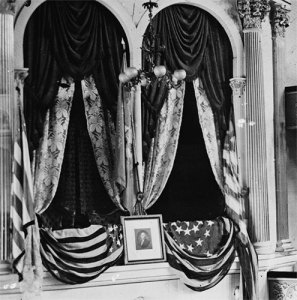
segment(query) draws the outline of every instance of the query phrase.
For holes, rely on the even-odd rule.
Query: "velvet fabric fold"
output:
[[[75,80],[80,80],[84,77],[93,74],[99,92],[106,106],[115,117],[117,99],[118,83],[118,76],[120,71],[123,53],[122,40],[128,45],[124,31],[117,19],[107,8],[95,1],[48,1],[37,8],[29,21],[25,32],[24,45],[24,65],[30,69],[29,75],[25,82],[25,95],[24,100],[25,112],[31,151],[38,147],[39,138],[42,134],[42,126],[47,109],[52,105],[58,90],[58,86],[62,77],[71,77]]]
[[[172,72],[177,69],[184,69],[187,74],[186,80],[191,81],[200,77],[204,87],[212,108],[218,120],[219,124],[221,138],[223,141],[231,100],[231,90],[229,86],[229,80],[232,76],[232,60],[233,58],[231,45],[227,34],[217,20],[208,13],[200,8],[188,5],[172,5],[160,11],[153,19],[153,26],[155,33],[165,47],[165,51],[162,51],[160,63],[165,65]],[[143,68],[147,68],[145,63]]]

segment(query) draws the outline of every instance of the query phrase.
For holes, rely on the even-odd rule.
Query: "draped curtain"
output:
[[[215,117],[217,123],[221,141],[223,142],[224,136],[227,126],[228,115],[231,99],[231,90],[229,86],[229,80],[232,76],[232,51],[229,39],[225,31],[215,18],[205,11],[193,6],[187,5],[173,5],[160,11],[153,19],[153,24],[154,32],[160,40],[160,43],[165,46],[165,51],[161,52],[160,63],[165,65],[172,72],[177,69],[184,69],[187,74],[186,81],[192,81],[200,77]],[[144,126],[144,137],[151,131],[148,126]],[[146,68],[146,53],[143,51],[143,56],[144,68]],[[149,114],[149,110],[145,110],[145,115]]]
[[[118,76],[120,72],[122,57],[122,40],[127,41],[125,34],[120,24],[110,11],[96,1],[48,1],[37,8],[27,24],[24,40],[24,66],[29,68],[30,73],[25,82],[24,91],[24,105],[25,115],[28,131],[28,136],[31,152],[38,147],[39,140],[43,133],[43,125],[48,107],[52,106],[58,91],[61,78],[71,77],[75,80],[81,80],[86,76],[93,75],[99,93],[114,119],[116,110],[118,83]]]
[[[144,187],[142,205],[145,210],[152,206],[158,199],[165,186],[173,166],[177,148],[178,140],[182,117],[183,105],[183,101],[185,86],[183,83],[178,89],[171,89],[160,111],[157,123],[156,132],[154,137],[151,142],[149,154],[144,172]]]
[[[62,166],[66,141],[67,135],[67,131],[70,118],[70,112],[74,91],[74,82],[72,82],[70,86],[67,88],[60,87],[56,99],[55,103],[51,109],[47,111],[46,118],[45,117],[43,136],[37,154],[36,158],[35,179],[34,186],[35,208],[37,213],[41,213],[47,209],[51,202],[57,190],[59,179]]]
[[[54,106],[48,111],[44,129],[43,137],[38,154],[36,165],[35,182],[35,200],[37,213],[42,213],[47,209],[52,201],[57,190],[59,179],[61,172],[71,108],[74,90],[74,82],[67,88],[60,87]],[[88,131],[90,137],[97,166],[103,184],[110,197],[118,207],[124,210],[120,202],[119,193],[114,181],[113,166],[115,147],[115,130],[113,122],[111,122],[111,116],[104,108],[100,97],[96,88],[94,80],[91,78],[82,80],[82,86],[84,105]]]
[[[196,78],[193,83],[196,99],[198,112],[198,119],[200,123],[207,152],[212,170],[218,185],[224,193],[224,184],[222,164],[222,147],[218,133],[215,117],[211,108],[210,103],[203,88],[200,80]]]
[[[153,29],[161,44],[165,46],[165,50],[160,55],[156,54],[156,60],[167,67],[171,72],[177,69],[184,69],[187,74],[186,81],[193,81],[193,85],[198,85],[198,75],[200,79],[200,84],[204,89],[204,96],[196,94],[199,119],[212,169],[219,187],[223,192],[222,157],[222,148],[231,100],[231,90],[229,86],[229,80],[232,75],[232,49],[227,35],[217,20],[208,13],[196,7],[185,5],[173,5],[160,11],[153,19]],[[166,96],[161,88],[162,81],[157,89],[153,83],[150,90],[146,90],[143,97],[145,104],[143,108],[143,149],[146,165],[145,178],[149,178],[149,160],[155,160],[157,153],[151,143],[158,143],[158,134],[160,123],[158,117]],[[147,68],[147,61],[146,52],[143,51],[143,68]],[[171,167],[167,176],[166,182],[171,171]],[[144,198],[148,198],[146,190]],[[144,43],[148,42],[144,38]]]
[[[130,213],[132,213],[136,202],[136,195],[139,188],[137,183],[138,179],[136,167],[135,134],[135,121],[133,117],[133,112],[135,105],[135,101],[140,101],[140,99],[136,99],[135,88],[130,89],[120,84],[118,100],[116,131],[116,144],[115,181],[121,194],[122,204]]]
[[[183,108],[182,119],[176,154],[173,167],[165,187],[156,203],[150,208],[149,213],[162,213],[164,222],[179,220],[204,220],[216,218],[224,213],[225,202],[222,190],[217,183],[215,174],[213,170],[221,173],[220,169],[219,151],[218,147],[214,117],[208,101],[202,97],[198,98],[199,103],[197,103],[193,82],[186,82],[185,87],[185,95],[183,101]],[[208,155],[212,155],[214,159],[210,160]],[[206,97],[204,90],[199,91]]]

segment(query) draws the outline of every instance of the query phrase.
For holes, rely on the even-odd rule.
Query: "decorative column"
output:
[[[19,101],[22,106],[23,106],[23,95],[24,81],[29,74],[28,70],[30,69],[26,68],[20,68],[18,69],[14,69],[14,76],[15,82],[14,80],[15,90],[15,98],[16,104],[17,106]],[[15,125],[19,127],[19,124],[17,124]],[[17,119],[16,122],[18,121]]]
[[[0,0],[0,273],[5,273],[8,269],[8,260],[10,259],[11,251],[11,246],[9,233],[10,223],[10,206],[12,169],[12,149],[14,133],[14,120],[16,105],[15,107],[14,94],[14,31],[13,27],[14,19],[14,1],[8,1]]]
[[[267,170],[267,160],[265,114],[264,91],[263,61],[262,54],[261,41],[262,29],[261,24],[270,7],[267,0],[242,0],[238,1],[239,14],[242,20],[244,41],[245,57],[246,83],[246,142],[245,146],[246,170],[246,183],[249,190],[248,213],[248,231],[252,241],[258,254],[268,254],[273,253],[275,249],[275,245],[270,239],[269,212]]]
[[[233,95],[232,93],[234,111],[235,125],[237,144],[238,155],[240,176],[239,181],[240,179],[241,186],[245,187],[246,185],[247,176],[245,151],[246,137],[246,129],[245,131],[246,125],[246,78],[231,78],[230,81],[230,85],[232,89]]]
[[[230,81],[230,85],[232,89],[232,95],[234,112],[235,126],[237,146],[237,150],[239,165],[239,172],[240,176],[239,178],[240,184],[246,191],[247,185],[246,150],[246,78],[231,78]],[[241,204],[244,206],[245,212],[248,212],[248,203],[245,202]],[[244,217],[247,222],[247,213]]]
[[[275,153],[276,194],[276,198],[277,234],[277,251],[282,251],[292,249],[291,243],[289,239],[288,216],[288,194],[287,185],[286,166],[287,162],[286,141],[285,110],[285,93],[284,95],[285,87],[285,28],[289,26],[287,12],[287,10],[277,3],[271,1],[271,8],[270,17],[272,32],[273,54],[273,65],[274,109],[274,131]]]

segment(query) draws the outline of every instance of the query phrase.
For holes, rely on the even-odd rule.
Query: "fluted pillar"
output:
[[[247,187],[247,180],[246,157],[246,78],[231,78],[230,81],[230,86],[232,89],[232,94],[234,113],[236,137],[237,143],[237,147],[239,166],[239,171],[240,175],[239,177],[240,183],[242,187]]]
[[[248,228],[249,234],[258,254],[266,254],[273,253],[275,249],[275,245],[271,240],[269,218],[268,183],[267,172],[267,159],[266,136],[264,92],[263,58],[262,55],[261,38],[262,32],[261,25],[262,21],[269,10],[269,6],[268,1],[254,0],[243,0],[238,2],[238,8],[241,19],[242,17],[245,55],[246,85],[246,120],[245,124],[246,128],[246,152],[245,156],[246,162],[246,184],[249,189],[248,206]]]
[[[232,89],[232,94],[234,113],[234,120],[235,126],[237,147],[237,151],[239,166],[239,181],[242,188],[243,188],[242,193],[246,195],[247,187],[247,170],[246,163],[247,165],[246,152],[246,91],[246,78],[231,78],[230,81],[230,86]],[[244,209],[244,213],[243,217],[246,223],[248,223],[248,214],[249,208],[247,199],[244,196],[242,205]]]
[[[284,251],[292,248],[289,238],[288,215],[288,197],[286,169],[287,160],[286,143],[285,109],[284,95],[285,87],[285,28],[289,26],[287,12],[280,4],[271,1],[271,7],[270,18],[272,33],[273,57],[273,65],[274,109],[274,131],[275,153],[276,194],[276,206],[277,228],[277,251]]]
[[[12,149],[14,133],[14,117],[15,113],[14,88],[14,32],[13,28],[14,18],[14,1],[9,1],[0,0],[0,273],[6,272],[8,265],[4,262],[10,260],[11,247],[9,234],[11,186],[12,170]]]

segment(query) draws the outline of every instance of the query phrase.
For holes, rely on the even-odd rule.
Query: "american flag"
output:
[[[74,228],[52,231],[49,229],[40,229],[41,241],[41,254],[43,263],[50,273],[59,280],[65,283],[72,284],[84,283],[95,278],[111,266],[116,263],[123,253],[123,241],[122,228],[117,225],[110,225],[106,226],[96,225],[92,225],[86,228]]]
[[[195,221],[182,221],[172,222],[164,225],[166,248],[167,256],[169,264],[175,269],[180,276],[182,281],[191,288],[198,291],[202,291],[208,289],[218,283],[228,271],[235,257],[235,249],[233,241],[234,231],[232,220],[222,217],[213,220]]]
[[[31,228],[37,225],[35,222],[35,218],[33,198],[33,186],[29,152],[26,134],[26,128],[21,105],[19,104],[18,118],[19,125],[14,146],[13,178],[12,185],[11,219],[12,229],[12,251],[13,265],[15,269],[22,278],[22,276],[24,265],[24,260],[26,255],[30,256],[32,254],[27,252],[35,251],[35,253],[39,253],[38,249],[32,249],[32,247],[37,247],[36,243],[32,240],[37,238],[33,236],[36,231]]]
[[[223,171],[225,183],[224,190],[225,188],[225,196],[227,211],[229,216],[238,224],[243,220],[244,206],[241,187],[239,181],[239,175],[238,158],[236,144],[236,138],[235,134],[234,127],[232,120],[230,118],[229,128],[226,134],[223,152]]]
[[[201,257],[209,257],[217,253],[220,249],[220,245],[222,236],[226,230],[224,228],[224,223],[220,222],[216,220],[208,220],[206,221],[194,221],[190,222],[182,221],[172,222],[168,224],[168,228],[170,225],[170,232],[174,240],[179,246],[183,250],[190,255],[193,255]]]
[[[226,134],[223,152],[223,170],[225,182],[224,190],[225,189],[226,210],[228,215],[238,226],[238,232],[236,235],[236,248],[241,265],[243,281],[243,299],[258,299],[258,259],[254,248],[249,238],[244,220],[244,200],[248,200],[243,195],[244,190],[242,190],[239,181],[238,159],[236,145],[236,137],[233,122],[233,112],[230,112],[229,128]]]

